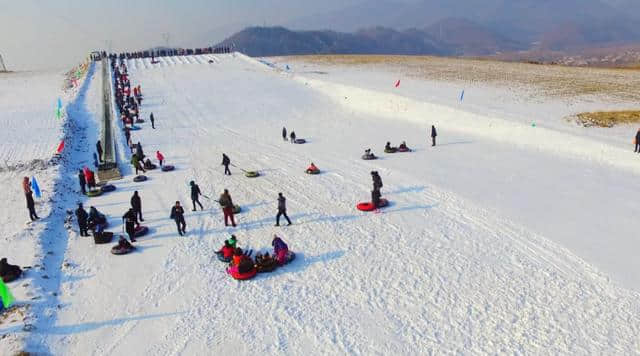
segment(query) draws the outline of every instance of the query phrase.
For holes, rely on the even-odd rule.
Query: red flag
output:
[[[63,151],[65,144],[64,145],[64,140],[62,140],[58,146],[57,150],[57,154],[59,154]]]
[[[398,80],[395,84],[395,86],[396,88],[400,86],[400,80]]]

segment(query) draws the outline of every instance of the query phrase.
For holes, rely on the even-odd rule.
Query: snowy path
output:
[[[432,150],[423,139],[424,130],[415,124],[390,120],[339,105],[316,89],[233,55],[217,55],[185,63],[177,58],[161,58],[157,65],[131,65],[132,82],[143,84],[143,117],[154,112],[157,130],[147,124],[133,135],[151,157],[158,148],[178,170],[170,173],[149,172],[149,182],[133,183],[130,175],[117,183],[118,191],[89,201],[110,216],[111,230],[118,232],[133,189],[140,192],[143,202],[143,215],[153,234],[139,243],[139,252],[119,258],[109,254],[107,246],[96,246],[88,239],[71,236],[65,259],[75,267],[65,272],[59,300],[62,305],[46,343],[53,354],[212,354],[232,353],[342,354],[509,353],[631,354],[639,350],[640,304],[637,294],[614,283],[603,273],[551,240],[544,230],[526,227],[495,211],[519,206],[526,213],[530,205],[510,199],[495,199],[485,206],[479,204],[486,196],[475,190],[499,189],[504,180],[521,178],[513,166],[548,162],[555,170],[572,161],[519,147],[508,151],[508,143],[466,138],[453,131],[438,150]],[[213,253],[233,231],[243,247],[267,250],[274,232],[280,233],[299,257],[293,264],[245,283],[230,279]],[[246,210],[238,217],[238,229],[223,228],[221,213],[213,202],[202,200],[209,210],[187,214],[187,237],[178,237],[173,222],[168,219],[170,205],[177,199],[190,208],[187,183],[193,178],[212,199],[228,187],[235,202]],[[384,182],[383,195],[393,203],[380,214],[364,214],[354,209],[355,202],[369,200],[370,170],[378,170]],[[293,227],[273,228],[278,191],[285,193]],[[263,173],[258,179],[247,179],[235,168],[231,177],[222,176],[221,153],[227,152],[236,166]],[[405,140],[417,150],[409,154],[383,155],[383,142]],[[305,145],[292,145],[279,139],[282,125],[310,141]],[[363,161],[358,158],[367,146],[383,157],[377,161]],[[313,177],[302,172],[312,160],[324,173]],[[541,194],[552,179],[537,171],[542,185],[531,194]],[[538,201],[532,203],[534,216],[545,207]],[[605,166],[589,165],[601,177]],[[487,169],[489,160],[501,163]],[[505,194],[516,186],[507,184]]]

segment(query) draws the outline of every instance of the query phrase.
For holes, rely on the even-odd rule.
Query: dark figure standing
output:
[[[282,132],[282,137],[284,141],[287,141],[287,131],[285,127],[283,127]]]
[[[103,161],[103,151],[102,147],[101,142],[99,139],[96,144],[96,148],[98,155],[98,159],[101,164]]]
[[[436,140],[437,134],[436,129],[434,125],[432,125],[431,129],[432,147],[435,146],[436,146]]]
[[[234,208],[232,200],[229,193],[226,188],[223,193],[220,197],[218,201],[222,208],[224,217],[225,226],[228,226],[228,220],[230,219],[233,227],[237,227],[234,218],[233,208]]]
[[[175,205],[172,207],[171,211],[170,218],[174,220],[176,224],[178,231],[179,235],[183,237],[186,232],[186,223],[184,217],[184,209],[180,206],[180,202],[176,201]]]
[[[291,225],[292,223],[288,216],[286,212],[286,199],[283,195],[282,193],[278,193],[278,212],[276,216],[276,222],[275,226],[280,226],[279,221],[281,216],[284,216],[288,222],[288,225]]]
[[[28,208],[31,221],[36,221],[34,220],[40,219],[39,218],[36,213],[35,208],[35,203],[33,197],[33,193],[30,188],[29,188],[25,193],[27,208]]]
[[[383,184],[381,178],[378,173],[377,171],[372,171],[371,174],[373,182],[373,190],[378,191],[378,193],[383,186]]]
[[[154,122],[155,124],[154,116],[152,112],[150,115],[150,121],[152,125],[152,129],[155,129]]]
[[[75,212],[77,219],[80,235],[84,237],[89,236],[88,231],[87,221],[88,219],[88,214],[84,209],[82,203],[78,203],[78,207]]]
[[[371,194],[372,198],[372,204],[377,208],[379,207],[380,203],[381,194],[379,190],[372,190]]]
[[[134,191],[134,193],[130,200],[131,206],[140,221],[144,221],[141,210],[141,199],[138,193],[138,191]]]
[[[290,141],[291,143],[295,143],[296,137],[296,135],[294,131],[291,131],[290,136]]]
[[[145,156],[143,152],[143,150],[140,142],[138,142],[136,148],[136,156],[137,156],[139,161],[143,161],[143,160]]]
[[[636,152],[640,153],[640,129],[638,129],[638,131],[635,137],[635,148],[634,152]]]
[[[79,170],[78,177],[78,179],[82,194],[85,195],[86,195],[86,181],[84,173],[82,170]]]
[[[125,136],[127,143],[131,150],[131,133],[129,128],[127,127],[125,127]]]
[[[231,173],[229,169],[229,164],[230,166],[231,162],[229,158],[226,154],[223,153],[222,165],[226,166],[225,167],[224,175],[231,175]]]
[[[135,228],[140,225],[137,219],[137,215],[134,209],[130,208],[122,217],[125,223],[125,230],[131,242],[136,242],[135,237]]]
[[[201,192],[198,185],[193,181],[190,182],[191,190],[191,198],[193,205],[193,211],[196,211],[196,204],[200,205],[201,210],[204,210],[202,205],[199,201],[199,195],[201,195]]]

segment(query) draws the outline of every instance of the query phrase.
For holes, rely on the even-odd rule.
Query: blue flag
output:
[[[463,89],[460,96],[460,101],[463,101],[465,90]]]
[[[57,100],[57,108],[58,110],[62,110],[62,101],[59,97]]]
[[[37,198],[41,198],[41,192],[36,179],[35,176],[32,176],[31,185],[32,189],[35,194],[35,195]]]

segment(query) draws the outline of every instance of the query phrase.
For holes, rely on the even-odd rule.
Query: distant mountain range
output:
[[[479,56],[500,56],[504,58],[512,54],[523,57],[523,53],[554,53],[577,54],[596,48],[607,48],[612,50],[626,46],[640,44],[640,0],[427,0],[409,3],[380,0],[367,2],[328,13],[307,17],[292,22],[287,26],[296,30],[279,27],[249,27],[229,37],[217,45],[228,45],[253,56],[289,55],[300,54],[389,54]]]

